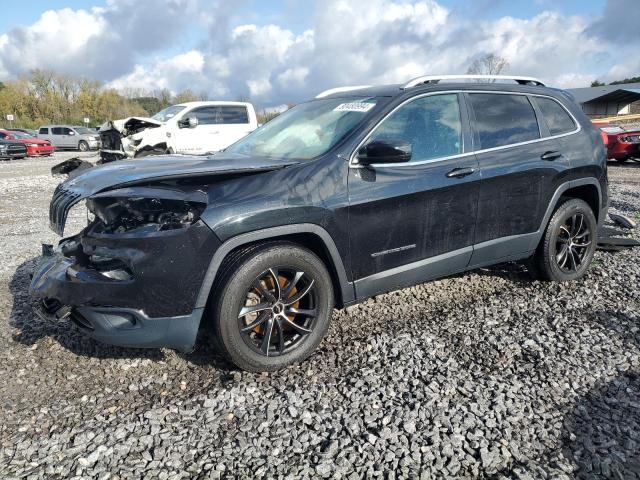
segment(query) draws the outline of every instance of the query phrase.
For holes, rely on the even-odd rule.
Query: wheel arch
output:
[[[590,183],[584,184],[572,187],[564,191],[562,197],[576,198],[585,201],[591,208],[595,216],[597,221],[599,221],[600,213],[600,206],[601,202],[600,191],[596,184]],[[561,200],[559,198],[558,203],[559,204]]]
[[[324,262],[330,274],[334,288],[335,305],[339,307],[352,303],[355,299],[353,284],[348,281],[344,264],[335,243],[329,233],[323,228],[315,224],[295,224],[258,230],[233,237],[224,242],[215,253],[208,268],[196,302],[196,308],[204,308],[207,304],[224,260],[238,250],[267,241],[286,241],[295,243],[312,251]]]
[[[593,177],[588,177],[569,181],[562,184],[557,188],[548,206],[538,231],[534,233],[530,246],[531,251],[535,250],[540,243],[549,222],[553,214],[563,201],[563,198],[579,198],[587,202],[592,208],[598,224],[603,220],[601,213],[602,203],[603,203],[601,187],[597,179]]]

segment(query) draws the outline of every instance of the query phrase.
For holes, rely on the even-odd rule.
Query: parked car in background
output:
[[[52,145],[59,149],[76,149],[82,151],[94,150],[100,148],[100,137],[96,132],[86,127],[62,125],[47,125],[39,128],[37,138],[50,141]]]
[[[102,146],[101,155],[103,163],[128,157],[139,157],[169,153],[202,154],[220,151],[247,135],[258,127],[257,118],[254,108],[250,103],[238,102],[208,101],[204,102],[189,102],[167,107],[151,117],[134,117],[106,122],[100,129]]]
[[[103,166],[81,172],[57,187],[50,205],[50,227],[61,236],[70,210],[91,220],[82,230],[70,230],[57,247],[43,246],[44,256],[32,277],[31,294],[42,299],[40,315],[69,319],[88,335],[110,344],[143,347],[171,347],[186,351],[193,349],[200,327],[210,329],[220,350],[239,367],[252,371],[273,371],[308,357],[320,343],[329,326],[333,308],[352,305],[376,295],[448,275],[508,261],[526,261],[535,277],[551,281],[572,281],[584,276],[595,253],[598,225],[606,218],[608,202],[606,152],[599,133],[568,93],[527,77],[510,78],[513,84],[493,83],[506,77],[423,77],[398,85],[335,88],[295,106],[223,151],[212,156],[167,155]],[[212,322],[201,322],[206,312]],[[479,79],[485,83],[461,82]]]
[[[602,137],[607,149],[607,158],[616,160],[623,163],[632,158],[640,158],[640,129],[625,130],[624,128],[618,125],[604,125],[600,126],[596,125],[600,128]]]
[[[34,156],[51,155],[55,150],[55,148],[49,141],[37,138],[21,131],[0,130],[0,137],[1,139],[18,141],[26,146],[28,156]]]
[[[0,139],[0,160],[4,160],[19,159],[23,158],[27,156],[27,147],[23,143],[15,141],[9,140]]]
[[[37,135],[37,130],[32,129],[20,128],[8,128],[5,130],[11,131],[15,131],[25,133],[30,135],[34,137]]]

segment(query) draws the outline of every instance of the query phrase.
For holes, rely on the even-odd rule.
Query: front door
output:
[[[176,146],[179,153],[201,153],[215,152],[223,149],[248,134],[249,121],[246,106],[204,106],[192,110],[184,114],[182,119],[193,118],[198,119],[198,126],[191,128],[187,127],[179,128],[176,134]]]
[[[467,118],[461,105],[459,95],[450,93],[425,96],[410,100],[388,116],[375,128],[366,141],[390,139],[404,140],[412,144],[412,159],[409,163],[392,165],[376,165],[349,169],[349,226],[353,276],[356,281],[356,295],[361,298],[464,269],[468,263],[472,252],[480,178],[475,157],[472,153],[468,153]]]

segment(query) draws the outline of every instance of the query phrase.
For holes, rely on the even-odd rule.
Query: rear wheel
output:
[[[597,239],[597,222],[593,212],[587,203],[579,199],[567,199],[556,211],[550,220],[542,240],[532,260],[533,266],[532,271],[539,278],[551,281],[568,281],[580,278],[585,274],[593,258],[595,251]]]
[[[214,302],[214,333],[223,352],[234,364],[243,369],[255,372],[277,370],[306,359],[319,344],[327,331],[334,303],[331,278],[322,261],[309,250],[290,243],[278,243],[252,249],[237,257],[224,267],[223,277],[218,285],[218,293]]]
[[[83,152],[85,152],[89,150],[89,146],[87,142],[83,140],[81,140],[78,145],[78,149]]]

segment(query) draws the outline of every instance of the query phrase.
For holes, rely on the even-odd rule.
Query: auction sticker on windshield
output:
[[[367,112],[376,105],[374,103],[354,102],[350,103],[344,103],[337,106],[334,110],[335,111],[361,112]]]

